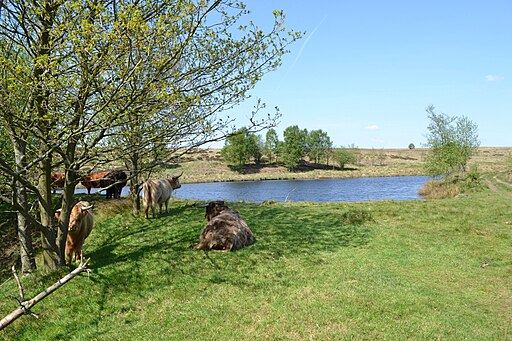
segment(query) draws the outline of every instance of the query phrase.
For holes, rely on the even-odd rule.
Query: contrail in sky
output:
[[[304,50],[308,43],[315,33],[326,19],[327,15],[325,15],[318,25],[313,29],[313,30],[308,36],[302,45],[291,67],[292,68],[294,67],[297,62],[300,58]]]

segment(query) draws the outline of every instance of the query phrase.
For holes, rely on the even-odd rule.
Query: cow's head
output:
[[[84,217],[88,214],[90,213],[87,211],[93,207],[93,205],[83,206],[79,204],[77,204],[73,206],[73,207],[70,214],[70,218],[68,226],[68,231],[74,231],[78,229],[82,225],[82,221]],[[55,216],[58,220],[60,217],[62,209],[57,209],[55,212]]]
[[[209,221],[214,217],[220,214],[220,213],[228,208],[225,204],[224,201],[213,201],[215,202],[211,202],[206,206],[206,210],[205,217],[207,221]]]
[[[181,187],[181,185],[179,179],[183,174],[183,171],[180,175],[176,176],[172,176],[172,177],[168,179],[168,181],[173,189],[177,189]]]

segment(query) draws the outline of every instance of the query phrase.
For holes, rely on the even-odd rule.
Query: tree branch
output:
[[[38,316],[30,311],[30,308],[65,284],[69,281],[75,277],[80,273],[85,271],[90,273],[90,269],[86,268],[90,260],[88,258],[85,262],[81,262],[79,266],[74,270],[40,293],[30,300],[25,301],[23,297],[23,289],[20,282],[16,272],[15,268],[12,269],[20,291],[20,306],[15,310],[3,318],[0,322],[0,331],[6,327],[14,321],[21,316],[25,314],[30,314],[36,317]]]

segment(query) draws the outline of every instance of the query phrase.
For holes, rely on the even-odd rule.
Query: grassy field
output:
[[[204,223],[204,212],[187,201],[174,201],[170,215],[148,220],[131,216],[129,204],[123,200],[100,203],[96,209],[96,225],[85,246],[85,255],[91,258],[91,275],[82,274],[37,305],[33,310],[41,317],[23,316],[0,333],[0,339],[17,340],[288,340],[370,339],[512,340],[512,196],[510,173],[486,176],[490,190],[468,194],[459,199],[403,201],[381,201],[362,203],[283,203],[267,204],[231,203],[243,215],[255,234],[257,243],[233,253],[205,252],[189,249],[190,244],[197,242]],[[63,269],[60,273],[22,278],[26,297],[30,298],[65,274],[70,269]],[[17,307],[16,300],[7,297],[18,294],[15,283],[11,280],[1,284],[0,315],[4,316]]]
[[[424,159],[428,150],[419,148],[414,150],[404,149],[356,149],[360,159],[356,165],[349,164],[345,170],[341,170],[336,167],[328,166],[316,166],[312,164],[304,164],[298,171],[290,172],[283,166],[274,164],[260,166],[250,165],[244,168],[242,173],[233,171],[223,162],[218,149],[198,150],[196,154],[189,155],[179,160],[179,163],[166,170],[165,175],[183,172],[182,182],[189,183],[223,181],[267,180],[288,179],[348,178],[357,177],[424,175]],[[470,161],[469,165],[477,164],[480,172],[485,173],[496,173],[503,172],[512,167],[512,148],[480,148]]]

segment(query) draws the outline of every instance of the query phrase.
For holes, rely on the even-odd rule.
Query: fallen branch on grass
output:
[[[23,289],[20,281],[17,274],[15,267],[13,265],[12,271],[18,285],[20,293],[20,299],[18,300],[20,305],[18,308],[6,316],[0,321],[0,330],[4,329],[7,326],[15,320],[22,315],[26,314],[30,314],[38,319],[37,315],[30,311],[30,308],[46,297],[65,284],[80,273],[85,271],[90,273],[90,269],[86,268],[90,260],[88,258],[85,262],[81,262],[79,266],[74,270],[43,291],[30,300],[26,301],[24,299]]]

